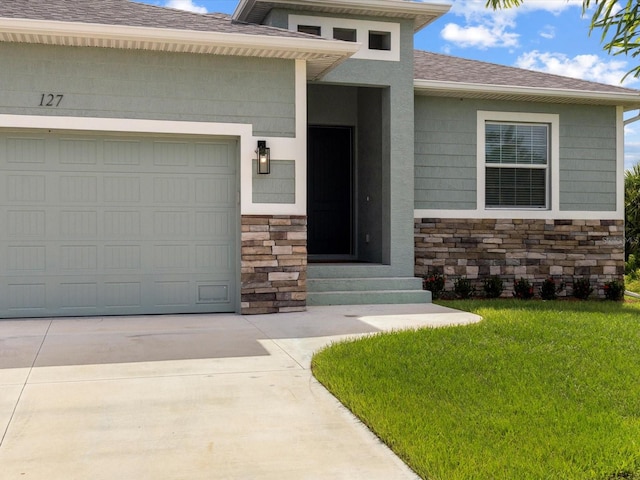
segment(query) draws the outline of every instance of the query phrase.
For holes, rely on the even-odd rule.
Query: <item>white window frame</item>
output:
[[[477,206],[479,211],[485,211],[507,213],[514,216],[521,216],[523,211],[532,212],[537,211],[546,212],[559,210],[559,114],[553,114],[507,112],[477,111]],[[549,154],[547,167],[547,196],[546,207],[486,207],[486,132],[485,127],[487,122],[533,124],[547,124],[549,128]],[[532,168],[528,164],[525,168]],[[502,165],[506,168],[511,165]]]

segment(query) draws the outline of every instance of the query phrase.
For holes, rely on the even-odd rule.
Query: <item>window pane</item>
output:
[[[321,35],[321,27],[319,26],[305,25],[298,25],[297,30],[299,32],[319,36]]]
[[[391,50],[391,32],[369,31],[369,49],[374,50],[384,50],[388,51]]]
[[[486,164],[485,205],[489,207],[520,208],[547,208],[549,181],[548,175],[549,155],[549,126],[545,124],[531,124],[488,122],[485,125],[485,160]],[[528,168],[532,165],[541,166],[546,168]]]
[[[487,123],[485,127],[485,145],[486,163],[519,164],[532,165],[530,164],[543,165],[548,164],[548,125],[507,124]]]
[[[333,39],[351,42],[357,42],[357,33],[355,29],[333,28]]]
[[[546,190],[547,186],[546,169],[513,168],[499,167],[486,167],[486,187],[485,202],[487,207],[546,207]]]

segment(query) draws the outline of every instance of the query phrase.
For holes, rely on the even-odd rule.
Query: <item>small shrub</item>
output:
[[[492,276],[484,280],[484,284],[483,287],[484,293],[487,298],[499,298],[502,293],[504,288],[502,279],[498,276]]]
[[[615,280],[605,283],[604,288],[604,293],[607,300],[617,301],[622,300],[624,296],[625,286],[624,282]]]
[[[564,289],[564,283],[562,283],[557,287],[555,281],[552,277],[548,277],[550,278],[545,279],[539,291],[540,297],[544,300],[554,300],[557,298],[557,294]]]
[[[523,278],[514,281],[514,290],[513,294],[515,298],[526,300],[524,299],[531,299],[534,295],[534,289],[530,282]]]
[[[444,290],[445,284],[445,277],[438,273],[436,273],[424,278],[423,283],[424,289],[430,291],[432,295],[433,299],[437,299],[441,297]]]
[[[475,292],[475,288],[469,279],[465,277],[459,277],[454,283],[454,291],[458,298],[463,299],[467,299],[472,297]]]
[[[578,299],[585,300],[590,296],[593,291],[593,289],[590,285],[589,279],[583,278],[575,278],[573,284],[573,296]]]

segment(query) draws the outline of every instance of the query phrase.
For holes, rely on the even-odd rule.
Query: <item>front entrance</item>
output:
[[[307,174],[308,210],[308,251],[311,260],[322,261],[355,260],[354,235],[353,179],[354,175],[353,154],[353,129],[349,127],[310,126],[308,134],[308,170]]]

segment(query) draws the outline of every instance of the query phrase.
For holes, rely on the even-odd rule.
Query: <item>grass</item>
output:
[[[634,279],[631,275],[627,275],[629,276],[625,276],[625,286],[626,290],[640,294],[640,278],[636,276]]]
[[[314,375],[424,479],[437,480],[478,479],[547,479],[640,480],[640,303],[495,300],[446,302],[446,306],[479,313],[485,320],[470,326],[387,333],[331,346],[316,355],[312,362]]]

